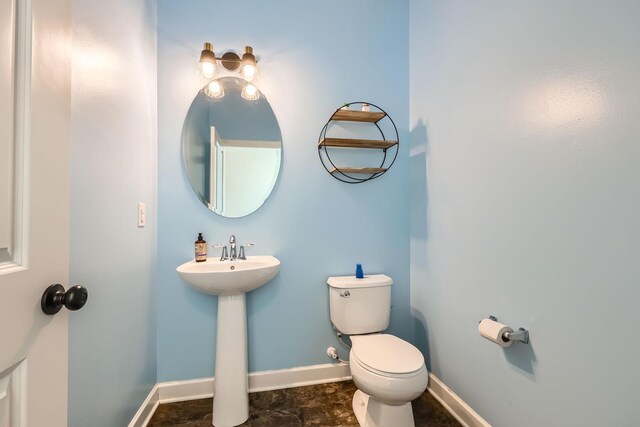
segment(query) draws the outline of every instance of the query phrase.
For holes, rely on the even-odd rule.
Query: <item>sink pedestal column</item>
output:
[[[240,425],[249,418],[248,384],[247,322],[246,317],[246,293],[236,295],[220,295],[218,299],[215,377],[212,421],[215,427],[228,427]]]

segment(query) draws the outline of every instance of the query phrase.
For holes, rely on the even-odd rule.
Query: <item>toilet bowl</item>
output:
[[[410,401],[421,395],[427,387],[428,375],[422,353],[411,344],[393,335],[380,333],[388,328],[390,320],[392,279],[384,274],[368,275],[361,279],[350,276],[329,277],[328,281],[330,297],[330,318],[335,329],[351,338],[352,344],[350,355],[350,367],[353,380],[358,389],[353,398],[353,409],[361,427],[415,427]]]
[[[424,359],[419,350],[409,343],[389,334],[373,334],[375,335],[351,336],[353,345],[350,355],[350,367],[353,380],[358,389],[353,399],[353,409],[361,427],[414,427],[414,422],[411,401],[423,393],[428,383],[428,373],[424,364]]]

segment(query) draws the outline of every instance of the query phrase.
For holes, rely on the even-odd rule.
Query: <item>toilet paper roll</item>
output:
[[[513,332],[513,329],[508,326],[490,319],[484,319],[479,323],[478,330],[480,335],[489,340],[503,347],[508,347],[514,342],[509,340],[505,340],[503,337],[506,332]]]

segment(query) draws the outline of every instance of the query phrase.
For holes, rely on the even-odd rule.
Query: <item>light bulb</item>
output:
[[[242,73],[244,78],[248,81],[252,81],[255,76],[256,72],[256,66],[252,64],[245,64],[242,69]]]
[[[216,69],[215,68],[215,64],[211,62],[201,62],[199,67],[202,77],[206,79],[212,79],[215,74]]]
[[[221,84],[216,80],[212,80],[214,81],[209,82],[204,91],[207,96],[214,98],[222,98],[224,95],[224,90]]]
[[[243,54],[241,63],[243,68],[241,70],[243,78],[248,81],[252,81],[255,76],[257,69],[257,62],[255,57],[253,53],[253,48],[250,46],[245,46],[245,53]]]
[[[198,70],[202,76],[206,79],[211,79],[215,75],[216,67],[215,63],[216,59],[215,55],[213,51],[213,45],[210,43],[205,43],[202,51],[200,57],[199,61]]]
[[[259,93],[257,89],[254,85],[250,84],[247,84],[243,89],[241,94],[242,98],[246,99],[247,100],[257,100],[259,97]]]

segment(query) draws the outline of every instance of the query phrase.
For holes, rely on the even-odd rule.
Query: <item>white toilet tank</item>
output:
[[[362,279],[358,279],[353,276],[346,276],[330,277],[327,282],[329,286],[330,300],[330,317],[333,324],[341,333],[348,335],[355,335],[379,332],[388,328],[390,320],[391,298],[391,286],[393,282],[391,278],[382,274],[377,275],[367,275]]]

